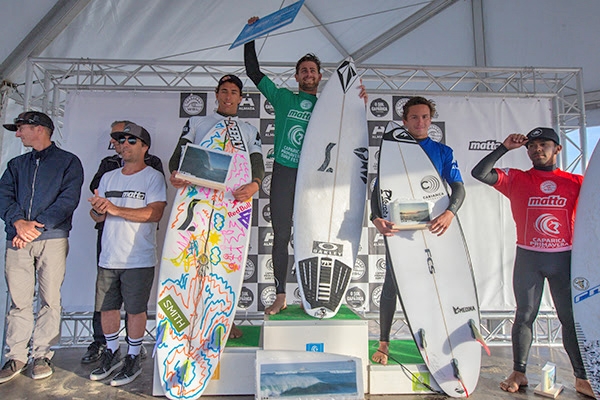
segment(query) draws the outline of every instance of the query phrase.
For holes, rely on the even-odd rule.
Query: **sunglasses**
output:
[[[123,144],[127,141],[130,145],[134,145],[137,143],[138,139],[137,137],[129,136],[128,137],[122,136],[121,138],[120,136],[117,140],[119,144]]]
[[[24,125],[41,125],[41,123],[37,115],[32,118],[25,119],[23,118],[15,118],[14,120],[14,124],[17,125],[21,124]]]

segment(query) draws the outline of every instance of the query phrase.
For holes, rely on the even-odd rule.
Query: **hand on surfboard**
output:
[[[188,181],[183,179],[177,178],[176,175],[177,171],[173,171],[168,179],[174,188],[179,189],[192,184]]]
[[[259,184],[255,181],[243,185],[234,190],[232,193],[235,199],[239,201],[245,201],[250,200],[255,193],[259,190]]]
[[[439,236],[445,233],[450,225],[455,215],[450,211],[446,210],[441,214],[437,217],[432,220],[429,224],[429,228],[430,232]]]
[[[399,229],[395,228],[394,227],[394,223],[390,221],[386,220],[382,218],[375,218],[372,222],[378,230],[379,232],[385,236],[392,236],[396,233],[400,231]]]

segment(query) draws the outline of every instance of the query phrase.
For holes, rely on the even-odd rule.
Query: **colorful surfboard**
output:
[[[222,150],[233,155],[226,181],[226,191],[221,191],[198,186],[189,186],[179,190],[174,201],[165,239],[159,274],[156,316],[157,325],[156,362],[161,383],[167,397],[174,399],[192,399],[199,398],[211,378],[217,372],[221,353],[224,349],[234,317],[242,282],[247,255],[252,206],[252,200],[241,202],[233,199],[232,190],[251,181],[251,169],[249,156],[235,120],[225,120],[216,124],[200,143],[203,147]]]
[[[596,398],[600,398],[600,322],[598,318],[600,307],[600,248],[598,244],[600,240],[600,216],[599,212],[600,190],[600,146],[597,146],[588,165],[579,197],[575,221],[571,271],[572,287],[573,311],[579,346],[586,370],[587,375],[595,394]]]
[[[307,314],[319,318],[331,318],[336,314],[341,304],[349,282],[358,251],[365,209],[368,153],[368,135],[364,100],[359,97],[360,80],[353,62],[350,58],[342,62],[325,86],[313,111],[308,125],[298,168],[294,210],[294,252],[298,283],[304,308]]]
[[[443,236],[434,235],[426,229],[404,229],[390,237],[385,237],[389,257],[388,262],[392,266],[405,315],[419,350],[434,379],[446,394],[453,397],[465,397],[471,394],[477,383],[480,369],[482,337],[479,333],[479,307],[470,260],[457,216]],[[387,126],[380,146],[378,167],[379,171],[380,203],[384,217],[400,225],[406,222],[410,225],[419,225],[441,214],[449,205],[449,197],[441,177],[420,145],[398,123],[390,122]]]

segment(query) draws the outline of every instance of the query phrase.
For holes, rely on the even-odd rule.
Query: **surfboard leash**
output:
[[[378,349],[379,350],[376,350],[385,355],[391,360],[397,363],[403,370],[406,374],[410,375],[413,381],[416,382],[432,392],[441,394],[442,392],[436,391],[433,387],[428,384],[424,382],[416,375],[411,371],[402,363],[398,360],[393,357],[388,353],[382,351]]]

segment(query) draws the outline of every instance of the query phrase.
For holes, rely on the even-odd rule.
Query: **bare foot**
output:
[[[505,391],[512,393],[516,392],[521,388],[528,386],[528,381],[525,374],[517,371],[513,371],[509,377],[500,383],[500,388]]]
[[[380,341],[379,344],[378,350],[372,355],[372,361],[383,365],[387,365],[388,360],[389,348],[389,342]]]
[[[243,336],[243,332],[234,324],[232,324],[231,330],[229,335],[229,339],[235,339],[239,338]]]
[[[581,378],[576,378],[575,385],[575,387],[576,391],[584,395],[588,396],[592,398],[595,398],[595,396],[590,383],[589,380],[579,379]]]
[[[273,304],[265,309],[265,314],[270,315],[274,315],[287,308],[286,301],[286,295],[285,293],[281,293],[276,295],[276,298]]]

